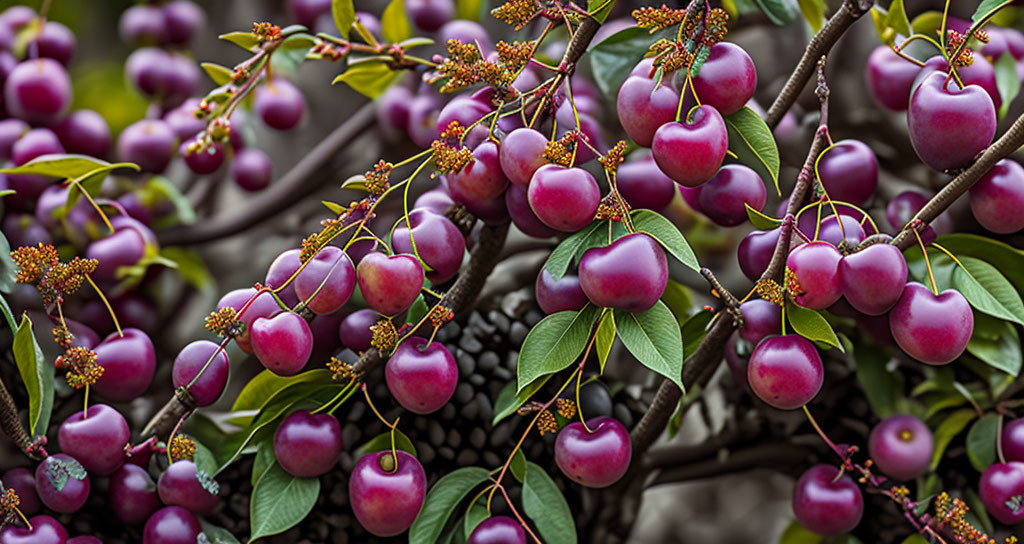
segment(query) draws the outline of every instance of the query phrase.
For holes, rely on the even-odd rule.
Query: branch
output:
[[[1024,145],[1024,115],[1022,115],[1011,126],[995,143],[988,147],[972,165],[958,175],[940,191],[915,215],[909,224],[914,224],[919,221],[924,224],[930,223],[973,186],[998,162]],[[913,234],[912,229],[908,224],[891,243],[903,250],[912,245],[916,239]]]
[[[335,179],[329,174],[331,165],[338,155],[352,140],[373,126],[376,105],[370,103],[363,106],[312,149],[288,172],[255,198],[248,199],[236,214],[226,217],[215,217],[195,224],[179,226],[156,232],[161,245],[187,245],[203,243],[234,235],[271,217],[297,203],[315,189]],[[318,178],[319,183],[309,181]]]
[[[25,452],[30,448],[32,441],[21,421],[18,415],[17,408],[11,396],[2,380],[0,380],[0,429],[2,429],[5,435],[13,441],[21,451]]]
[[[827,54],[847,29],[871,8],[873,2],[866,0],[844,0],[837,12],[829,19],[823,27],[809,42],[801,59],[780,93],[769,109],[765,121],[770,128],[774,129],[794,103],[814,72],[815,65],[822,56]]]
[[[759,445],[731,453],[722,461],[716,459],[684,465],[662,471],[647,485],[647,489],[658,485],[676,483],[712,477],[759,468],[777,469],[804,463],[806,459],[814,450],[806,446],[785,443]]]
[[[153,436],[162,441],[166,441],[177,423],[193,411],[197,405],[188,390],[183,387],[178,387],[175,391],[174,395],[149,421],[141,434],[142,441]]]

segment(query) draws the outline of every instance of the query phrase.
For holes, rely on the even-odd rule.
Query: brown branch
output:
[[[649,484],[648,488],[659,485],[683,482],[718,476],[760,468],[778,469],[805,463],[806,459],[814,450],[806,446],[786,443],[776,443],[759,445],[730,453],[725,460],[712,459],[700,462],[687,464],[664,470],[657,474]]]
[[[769,109],[765,120],[767,125],[774,129],[789,110],[813,74],[818,59],[827,54],[847,29],[871,8],[873,2],[866,0],[844,0],[841,6],[822,28],[809,42],[801,59],[780,93]]]
[[[234,235],[267,219],[297,203],[318,187],[335,180],[334,176],[330,175],[332,164],[342,150],[354,139],[372,127],[375,119],[375,105],[371,103],[363,106],[312,149],[290,170],[257,196],[246,201],[236,214],[211,218],[194,224],[178,226],[156,232],[161,245],[187,245],[203,243]],[[316,184],[310,180],[319,180]]]
[[[149,421],[141,434],[143,440],[153,437],[165,442],[177,423],[193,411],[196,407],[196,402],[185,387],[178,387],[175,391],[174,395]]]
[[[23,452],[28,450],[32,443],[32,440],[22,423],[18,415],[18,411],[13,399],[2,380],[0,378],[0,428],[17,446]]]
[[[982,178],[998,162],[1024,145],[1024,115],[1021,115],[995,143],[988,147],[972,165],[958,175],[941,190],[915,215],[910,224],[918,222],[928,224],[941,214],[955,201],[962,196]],[[912,245],[917,240],[908,224],[892,242],[902,250]]]

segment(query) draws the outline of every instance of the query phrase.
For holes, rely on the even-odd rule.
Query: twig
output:
[[[23,452],[27,451],[32,444],[32,440],[19,418],[17,408],[11,396],[1,378],[0,381],[0,428],[18,447]]]
[[[170,435],[176,424],[188,416],[196,407],[195,401],[189,392],[183,387],[178,387],[174,395],[151,419],[141,433],[142,440],[152,437],[156,437],[160,440],[166,440]]]
[[[809,42],[801,59],[780,93],[770,107],[765,120],[767,125],[774,129],[794,103],[814,72],[815,65],[822,56],[828,53],[841,36],[846,32],[848,28],[869,10],[874,2],[867,0],[844,0],[841,6],[822,28]]]

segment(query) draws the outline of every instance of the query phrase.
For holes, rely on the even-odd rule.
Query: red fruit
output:
[[[611,485],[620,479],[629,467],[631,459],[631,444],[628,431],[620,422],[609,417],[599,417],[588,421],[586,427],[578,421],[568,424],[559,432],[555,444],[556,463],[567,477],[584,486],[594,488],[603,488]]]
[[[970,189],[970,204],[974,217],[986,229],[997,234],[1012,234],[1024,228],[1024,167],[1011,159],[1002,159]]]
[[[600,203],[601,193],[597,182],[589,172],[580,168],[566,168],[558,165],[550,164],[538,169],[534,174],[528,189],[528,199],[531,208],[538,218],[547,226],[560,231],[573,232],[582,228],[592,221]]]
[[[922,283],[912,282],[907,284],[899,300],[889,313],[890,330],[899,347],[910,356],[922,362],[933,365],[949,364],[963,353],[972,334],[974,323],[973,313],[967,300],[960,292],[950,289],[936,295]]]
[[[662,171],[676,182],[688,187],[695,187],[704,183],[711,179],[722,165],[728,146],[728,135],[724,120],[718,110],[705,104],[693,111],[690,122],[673,122],[662,125],[655,134],[652,144],[652,152],[655,160]]]
[[[656,85],[655,81],[643,76],[631,76],[624,81],[617,94],[617,110],[620,122],[628,135],[640,146],[651,147],[655,134],[661,126],[674,121],[678,107],[679,93],[668,85]]]
[[[423,284],[423,267],[413,254],[397,254],[390,257],[381,253],[370,253],[364,257],[357,267],[357,279],[362,294],[370,307],[379,313],[390,316],[397,314],[409,308],[421,291]]]
[[[356,464],[349,480],[349,499],[357,519],[366,530],[375,535],[385,537],[398,535],[408,529],[419,513],[426,493],[426,477],[422,467],[416,458],[401,450],[397,451],[397,469],[391,450],[364,455]]]
[[[824,373],[820,356],[812,343],[804,338],[796,335],[768,337],[759,343],[751,354],[747,370],[747,377],[752,390],[761,400],[774,407],[785,410],[795,409],[808,403],[817,395],[823,383]]]
[[[792,273],[792,281],[786,281],[795,286],[793,299],[796,304],[812,310],[822,310],[836,302],[842,296],[838,268],[842,256],[834,246],[824,241],[816,241],[799,246],[792,251],[787,259],[786,266]]]
[[[863,497],[859,488],[852,478],[845,474],[841,476],[837,468],[827,465],[816,465],[805,472],[797,482],[792,500],[793,510],[799,523],[812,532],[829,536],[845,533],[855,528],[860,521],[863,513]]]
[[[458,367],[454,358],[445,346],[438,342],[427,344],[427,339],[413,337],[406,340],[398,346],[386,364],[385,375],[388,388],[395,400],[406,409],[419,414],[427,414],[442,408],[452,396],[458,384]]]
[[[181,506],[198,515],[205,515],[211,513],[218,503],[218,497],[219,487],[212,475],[199,472],[194,462],[187,460],[178,460],[167,467],[158,480],[157,489],[161,501],[168,506]]]
[[[281,376],[291,376],[301,371],[311,355],[313,346],[313,337],[309,326],[305,319],[294,313],[285,311],[268,318],[259,318],[254,321],[251,330],[251,341],[255,355],[266,368]]]
[[[581,258],[579,268],[579,280],[583,291],[589,300],[597,306],[615,308],[631,312],[642,312],[652,307],[664,292],[668,278],[667,260],[661,247],[654,239],[644,233],[633,233],[625,236],[606,246],[587,250]]]
[[[926,165],[940,171],[965,167],[971,163],[976,155],[991,143],[996,129],[996,111],[990,96],[979,86],[969,85],[963,89],[958,89],[954,81],[945,86],[946,75],[938,72],[927,76],[912,94],[907,116],[911,142],[917,154]]]
[[[88,408],[87,416],[83,417],[83,412],[77,412],[64,421],[60,428],[58,437],[61,450],[77,460],[89,471],[99,475],[107,475],[119,468],[125,461],[124,450],[130,439],[130,430],[124,417],[112,407],[102,404],[96,404]]]

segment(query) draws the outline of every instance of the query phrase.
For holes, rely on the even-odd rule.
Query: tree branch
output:
[[[678,483],[760,468],[776,469],[804,463],[806,459],[814,450],[810,447],[787,443],[776,443],[759,445],[730,453],[725,460],[712,459],[695,463],[687,464],[664,470],[657,474],[646,488],[664,484]]]
[[[13,399],[2,380],[0,378],[0,428],[17,446],[23,452],[27,451],[32,444],[32,440],[23,425],[18,415],[18,411]]]
[[[318,187],[334,180],[328,173],[332,163],[346,146],[372,126],[375,118],[375,105],[370,103],[363,106],[312,149],[290,170],[257,196],[246,201],[243,206],[239,206],[240,211],[230,216],[212,218],[195,224],[178,226],[156,232],[159,242],[163,245],[187,245],[203,243],[234,235],[267,219],[297,203]],[[309,181],[320,177],[320,183],[314,184]]]
[[[903,250],[912,245],[916,239],[913,234],[913,224],[918,221],[924,224],[930,223],[979,181],[998,162],[1024,145],[1024,115],[1021,115],[995,143],[988,147],[972,165],[958,175],[932,198],[914,217],[908,226],[903,229],[891,243]]]
[[[827,54],[847,29],[871,8],[873,2],[866,0],[844,0],[841,6],[822,28],[809,42],[801,59],[780,93],[768,110],[765,121],[770,128],[774,129],[789,110],[811,77],[818,59]]]

